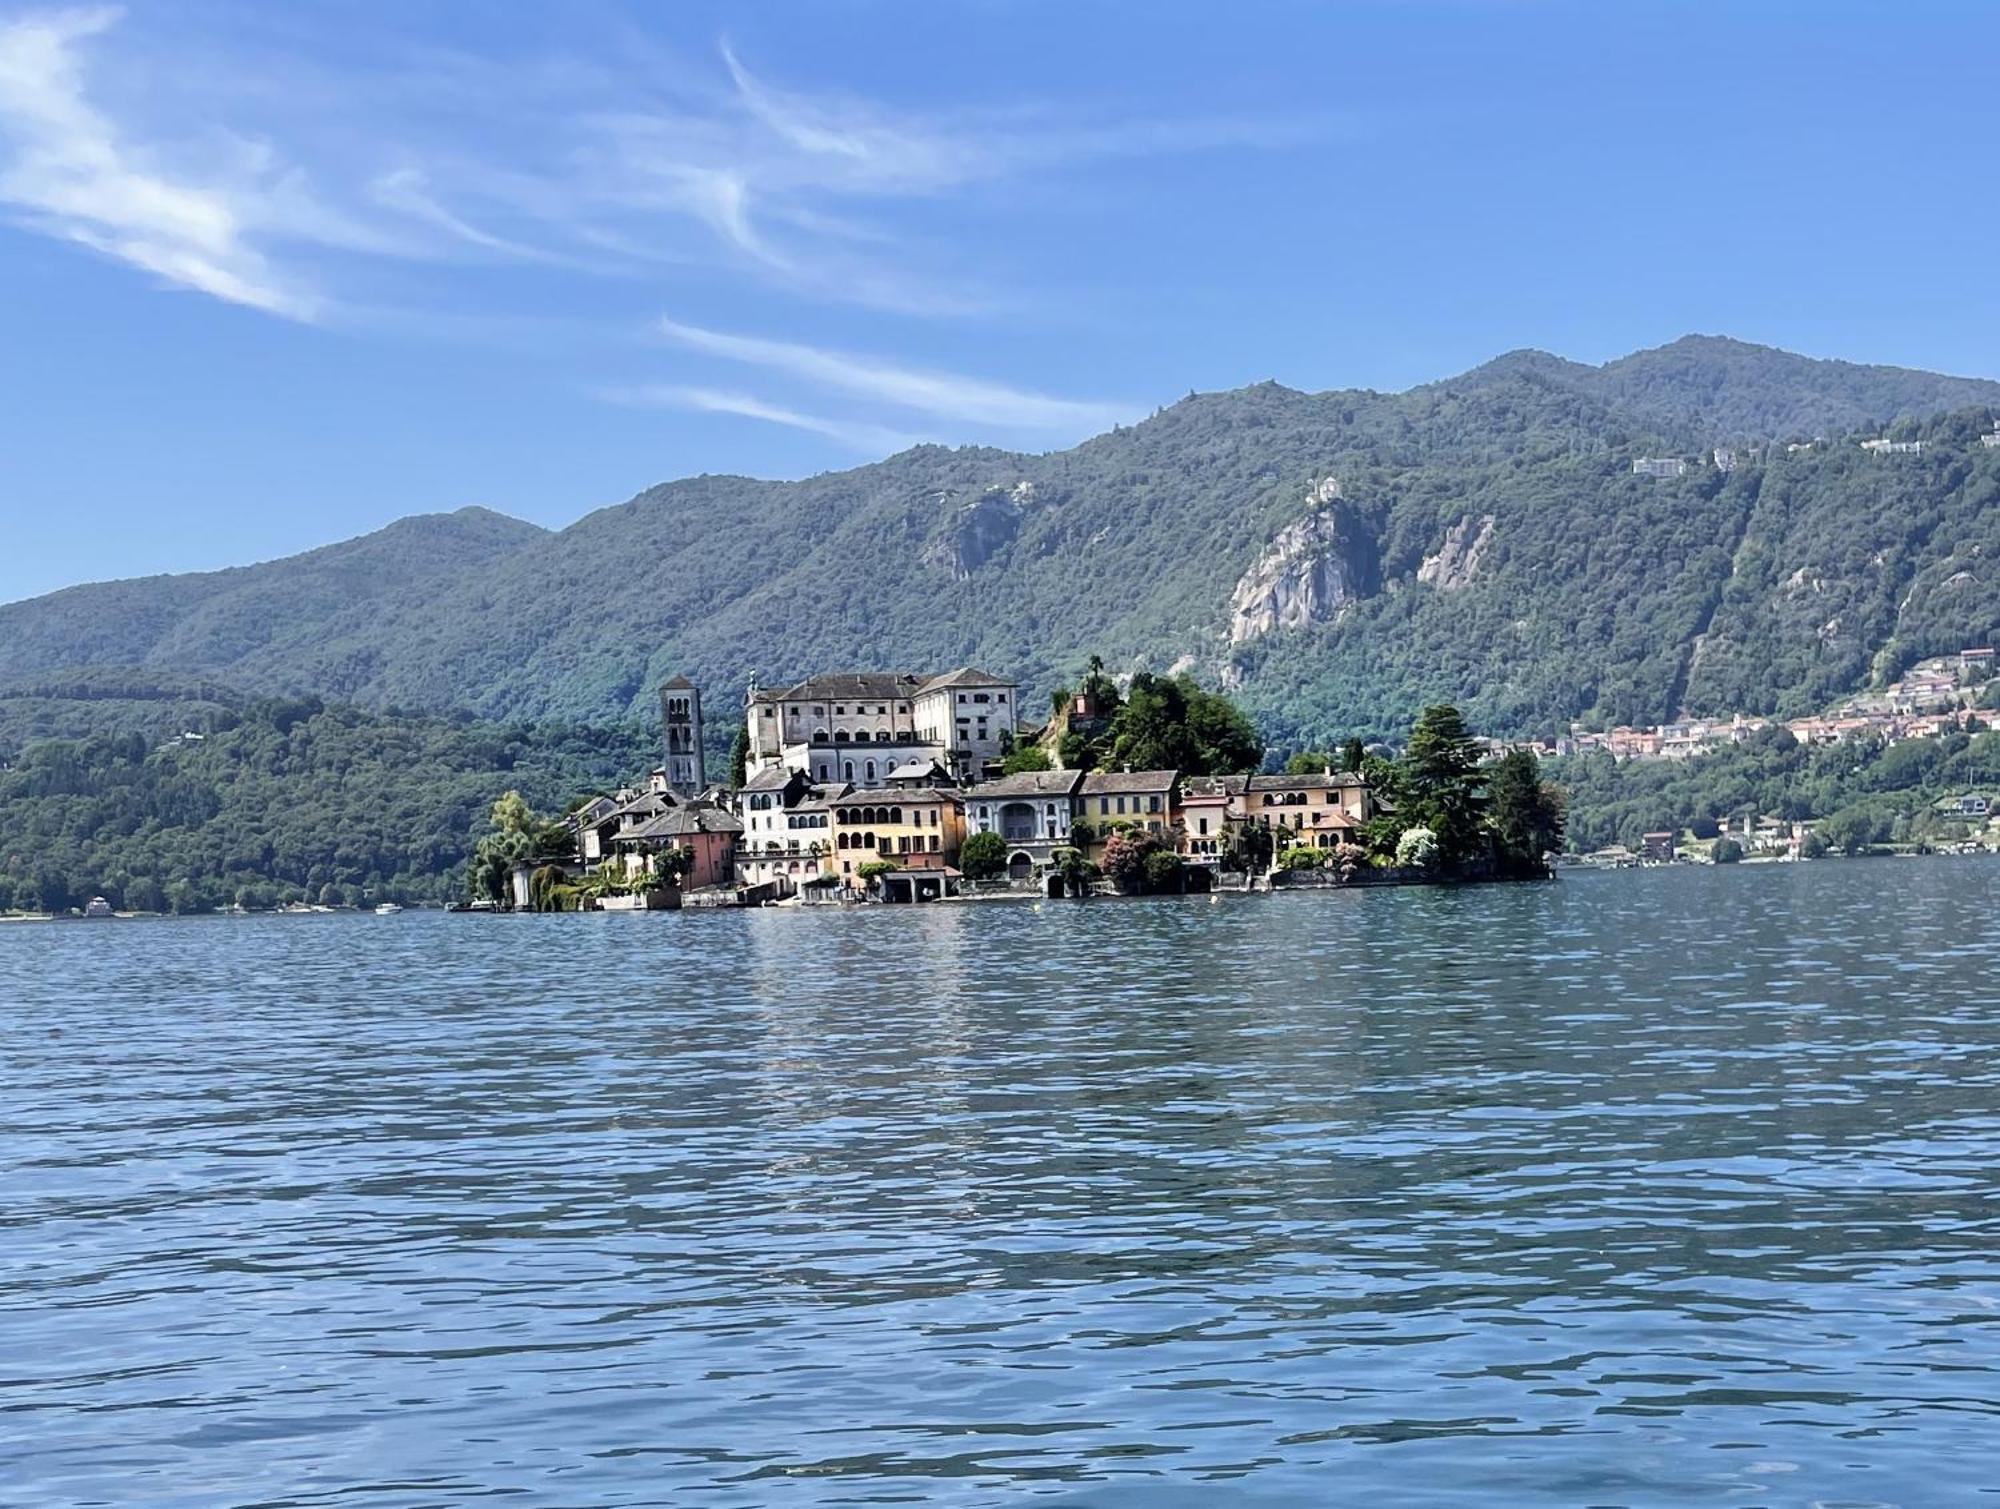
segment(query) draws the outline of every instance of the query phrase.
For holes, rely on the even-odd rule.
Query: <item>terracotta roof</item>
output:
[[[686,676],[678,674],[661,684],[659,690],[696,690],[694,685]]]

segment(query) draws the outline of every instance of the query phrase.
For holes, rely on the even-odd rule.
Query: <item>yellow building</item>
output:
[[[1234,821],[1287,829],[1293,835],[1289,842],[1329,849],[1342,842],[1358,841],[1360,831],[1375,814],[1366,780],[1357,773],[1255,775],[1248,778],[1240,792],[1232,793],[1230,818]]]
[[[859,888],[858,873],[865,864],[886,860],[906,869],[941,869],[955,865],[967,830],[961,794],[933,786],[900,786],[852,791],[831,799],[831,865],[828,871],[848,887]]]

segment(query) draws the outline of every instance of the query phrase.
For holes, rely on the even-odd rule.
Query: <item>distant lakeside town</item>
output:
[[[1057,691],[1046,722],[1023,717],[1017,683],[972,666],[926,675],[868,671],[817,675],[781,688],[749,687],[727,781],[710,778],[701,691],[683,677],[659,688],[664,761],[633,787],[583,798],[559,821],[544,824],[511,795],[500,803],[472,864],[473,908],[541,911],[925,902],[979,898],[1210,893],[1289,887],[1543,877],[1561,841],[1561,797],[1539,779],[1536,758],[1520,751],[1493,762],[1449,706],[1426,709],[1400,762],[1361,748],[1295,757],[1283,772],[1260,772],[1264,745],[1243,713],[1187,678],[1138,674],[1122,687],[1095,662],[1079,687]]]
[[[1872,737],[1888,744],[1971,729],[1980,721],[1977,703],[1995,671],[1995,649],[1981,646],[1918,662],[1899,680],[1877,691],[1857,694],[1825,713],[1782,720],[1738,714],[1725,718],[1684,719],[1645,727],[1616,726],[1608,731],[1590,732],[1575,724],[1568,736],[1525,744],[1546,759],[1600,750],[1619,760],[1684,760],[1739,744],[1772,727],[1784,727],[1800,744],[1819,745]]]

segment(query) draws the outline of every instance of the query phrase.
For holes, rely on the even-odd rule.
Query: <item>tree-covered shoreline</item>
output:
[[[303,902],[449,902],[466,896],[466,869],[496,799],[513,790],[539,811],[559,813],[582,792],[617,790],[658,760],[657,735],[647,727],[514,723],[369,711],[308,698],[247,698],[216,684],[97,672],[0,694],[0,911],[65,911],[101,894],[122,909],[185,912]],[[1290,752],[1292,769],[1343,768],[1364,772],[1396,812],[1355,854],[1317,856],[1320,865],[1398,862],[1475,872],[1481,860],[1454,835],[1491,828],[1513,874],[1567,830],[1567,852],[1580,854],[1663,830],[1708,836],[1719,822],[1749,816],[1813,823],[1828,849],[1853,853],[1888,844],[1919,848],[1962,840],[1984,824],[1940,809],[1941,800],[1965,792],[2000,793],[2000,732],[1955,733],[1886,746],[1867,738],[1808,748],[1779,727],[1691,761],[1615,761],[1600,753],[1539,762],[1525,752],[1482,764],[1467,753],[1465,724],[1426,731],[1422,719],[1398,760],[1345,740],[1337,753]],[[1156,681],[1095,752],[1114,760],[1167,755],[1240,769],[1262,743],[1215,694]],[[1191,695],[1215,743],[1180,748]],[[1284,747],[1264,747],[1263,766],[1285,766]],[[1043,762],[1035,746],[1022,746],[1020,764]],[[1539,795],[1549,785],[1563,793],[1553,810]],[[1283,842],[1262,863],[1283,862]]]
[[[262,698],[206,708],[195,726],[161,739],[156,728],[36,741],[8,753],[0,777],[0,910],[61,911],[101,894],[121,909],[190,913],[241,905],[258,910],[290,902],[445,902],[463,895],[463,867],[497,794],[510,788],[558,809],[574,790],[614,787],[657,757],[656,736],[648,729],[557,724],[507,724],[369,712],[309,698]]]

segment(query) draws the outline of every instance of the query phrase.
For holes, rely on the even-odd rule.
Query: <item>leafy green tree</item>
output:
[[[1322,750],[1302,750],[1291,755],[1286,762],[1285,770],[1287,774],[1306,775],[1328,773],[1334,768],[1334,756]]]
[[[1745,856],[1741,844],[1731,837],[1725,836],[1717,839],[1711,848],[1710,855],[1712,862],[1716,864],[1732,864],[1740,862]]]
[[[1819,823],[1815,830],[1817,836],[1826,844],[1848,855],[1865,854],[1879,839],[1886,839],[1887,833],[1881,829],[1876,818],[1863,806],[1851,805],[1841,809]]]
[[[696,860],[695,850],[685,845],[675,845],[661,850],[654,855],[650,870],[651,883],[657,889],[677,888],[693,870]]]
[[[739,790],[747,781],[747,767],[750,751],[749,726],[745,723],[738,726],[732,741],[730,756],[730,785]]]
[[[1165,894],[1180,891],[1184,886],[1184,865],[1178,854],[1163,848],[1146,855],[1143,867],[1145,889],[1154,894]]]
[[[1110,722],[1108,763],[1127,769],[1176,769],[1188,774],[1236,773],[1256,769],[1262,760],[1263,742],[1251,721],[1227,699],[1200,687],[1189,677],[1160,678],[1144,672],[1135,675],[1122,706]]]
[[[1261,823],[1249,823],[1238,832],[1231,849],[1232,868],[1240,869],[1249,874],[1258,874],[1268,869],[1276,849],[1274,835],[1270,827]]]
[[[1002,775],[1011,775],[1052,770],[1053,763],[1047,753],[1037,744],[1030,743],[1016,746],[1002,760]]]
[[[1458,868],[1481,855],[1487,800],[1479,747],[1471,737],[1457,708],[1433,703],[1418,716],[1401,763],[1400,802],[1404,821],[1432,832],[1440,866]]]
[[[1088,860],[1080,848],[1065,846],[1056,848],[1051,855],[1052,866],[1062,878],[1065,892],[1071,896],[1080,898],[1088,896],[1090,886],[1100,875],[1099,867]]]
[[[1561,852],[1564,835],[1563,796],[1553,784],[1542,781],[1539,758],[1525,750],[1513,750],[1489,767],[1488,791],[1497,862],[1503,875],[1536,876],[1548,873],[1544,855]]]
[[[1000,834],[992,832],[979,832],[968,836],[960,848],[959,868],[968,879],[985,880],[994,878],[1005,872],[1009,848]]]
[[[1363,741],[1357,736],[1350,736],[1342,747],[1339,766],[1341,771],[1349,773],[1361,772],[1366,758],[1366,750]]]

